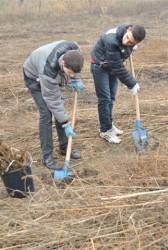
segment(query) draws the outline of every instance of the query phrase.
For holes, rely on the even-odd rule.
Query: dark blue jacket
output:
[[[123,46],[122,44],[122,40],[123,36],[127,30],[131,25],[121,25],[116,28],[112,29],[101,35],[97,42],[96,43],[91,53],[92,61],[99,65],[103,68],[109,72],[113,74],[123,83],[130,89],[134,87],[136,83],[136,81],[129,72],[123,64],[124,60],[128,58],[132,52],[133,46]]]

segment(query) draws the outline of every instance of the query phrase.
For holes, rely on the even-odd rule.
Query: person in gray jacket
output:
[[[117,128],[114,124],[112,114],[112,110],[116,95],[117,91],[118,83],[117,78],[129,88],[134,96],[139,90],[139,85],[132,75],[128,71],[125,66],[123,62],[129,57],[133,50],[136,44],[142,41],[145,37],[146,32],[143,26],[137,25],[128,24],[123,24],[113,29],[109,30],[105,33],[101,35],[92,50],[91,55],[91,72],[93,76],[97,98],[98,98],[98,110],[100,126],[100,136],[106,140],[111,143],[120,143],[121,139],[117,136],[122,134],[124,132]]]
[[[80,75],[84,62],[84,58],[77,43],[73,41],[60,40],[43,46],[33,51],[23,64],[23,71],[25,83],[29,90],[37,106],[40,115],[39,122],[39,132],[43,164],[50,169],[56,170],[60,168],[56,161],[54,160],[53,155],[52,128],[52,115],[54,116],[56,128],[58,136],[60,151],[62,155],[66,155],[67,141],[69,136],[74,136],[75,134],[70,122],[68,120],[68,116],[64,108],[64,102],[61,95],[60,87],[70,82],[75,91],[82,92],[85,87],[81,79]],[[73,149],[71,153],[71,158],[76,159],[80,158],[80,153]]]

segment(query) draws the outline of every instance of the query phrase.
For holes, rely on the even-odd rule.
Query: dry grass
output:
[[[106,249],[167,249],[167,237],[168,233],[167,222],[167,195],[161,192],[161,187],[149,187],[102,185],[95,185],[92,178],[85,181],[79,177],[76,179],[64,189],[58,189],[54,183],[46,184],[36,177],[36,184],[39,188],[33,196],[23,202],[19,200],[12,201],[8,199],[1,199],[0,204],[2,209],[1,216],[1,231],[0,235],[1,239],[0,246],[2,250],[13,249],[53,249],[95,249],[99,250]],[[123,198],[126,193],[125,200]],[[132,193],[134,197],[131,197]]]
[[[9,19],[16,15],[21,17],[25,17],[27,16],[33,18],[34,15],[40,15],[44,16],[52,14],[54,16],[61,16],[67,13],[71,10],[73,15],[75,12],[82,13],[86,13],[102,15],[113,15],[113,17],[128,16],[136,16],[141,15],[142,19],[148,12],[151,17],[157,19],[158,21],[162,18],[166,18],[168,14],[164,11],[167,1],[165,0],[157,0],[159,1],[151,0],[143,0],[145,1],[137,0],[136,1],[132,0],[125,1],[119,0],[56,0],[58,1],[52,0],[39,0],[35,1],[31,0],[24,0],[22,4],[19,4],[19,0],[18,1],[8,0],[5,1],[1,0],[0,4],[1,10]]]
[[[168,161],[167,154],[168,150],[167,87],[167,41],[163,35],[167,27],[161,18],[153,17],[153,13],[159,12],[161,17],[166,17],[164,1],[115,1],[85,1],[79,0],[63,1],[40,1],[34,1],[34,6],[31,0],[25,2],[21,7],[12,1],[1,17],[2,21],[8,18],[8,23],[1,24],[0,88],[1,92],[0,107],[0,137],[12,147],[30,151],[33,156],[33,175],[36,192],[25,199],[13,199],[8,197],[1,182],[0,187],[1,224],[0,229],[0,249],[5,250],[46,250],[56,249],[63,250],[79,249],[84,250],[143,250],[168,250],[168,198],[167,194],[168,180]],[[82,160],[71,163],[75,177],[70,183],[59,183],[52,180],[50,173],[41,163],[38,135],[38,115],[34,104],[23,83],[22,74],[22,63],[29,52],[34,48],[47,42],[61,38],[77,40],[81,44],[86,60],[83,76],[86,86],[85,94],[79,95],[76,128],[78,136],[73,142],[74,147],[78,147],[82,153]],[[141,7],[138,17],[146,24],[148,31],[147,39],[140,47],[134,57],[136,75],[141,85],[140,104],[142,124],[149,132],[149,144],[143,155],[136,154],[131,139],[131,131],[134,125],[135,117],[134,100],[130,98],[130,93],[121,85],[114,112],[117,125],[124,129],[124,135],[121,145],[109,145],[98,137],[98,120],[95,93],[92,79],[89,70],[89,58],[90,48],[100,32],[117,22],[117,14],[120,18],[119,23],[134,19]],[[73,96],[70,90],[62,90],[67,104],[67,109],[70,115]],[[59,162],[63,164],[64,158],[58,154],[58,141],[54,140],[54,154]],[[84,22],[79,22],[78,16],[74,17],[68,14],[70,8],[76,16],[76,10]],[[63,18],[53,19],[53,9],[55,17],[61,15],[67,11],[67,16]],[[114,6],[115,3],[115,19],[110,13]],[[151,18],[149,21],[148,16],[152,10]],[[87,20],[85,13],[92,13],[92,16],[87,15]],[[122,13],[127,13],[127,17],[122,16]],[[138,8],[133,10],[130,5]],[[106,8],[103,7],[106,2]]]
[[[11,148],[7,145],[0,141],[0,175],[6,172],[13,171],[11,170],[24,169],[26,165],[27,166],[29,166],[31,164],[30,159],[30,155],[28,152],[24,152],[20,150],[13,148]]]

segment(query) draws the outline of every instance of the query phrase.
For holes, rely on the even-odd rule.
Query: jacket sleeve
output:
[[[44,100],[46,103],[48,108],[53,114],[59,123],[64,123],[68,120],[68,116],[64,108],[64,102],[62,98],[59,86],[54,79],[51,78],[45,75],[40,75],[39,77],[41,88],[42,95]]]
[[[123,63],[123,58],[122,60],[121,55],[119,49],[118,50],[117,46],[111,46],[110,44],[106,44],[106,49],[105,60],[108,64],[108,66],[114,75],[119,78],[120,81],[124,84],[130,89],[134,87],[136,83],[136,81],[126,68]]]

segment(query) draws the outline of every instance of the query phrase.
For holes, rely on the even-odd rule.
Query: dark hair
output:
[[[140,42],[145,38],[146,32],[144,27],[139,25],[133,25],[132,29],[132,33],[135,40],[135,41]]]
[[[78,73],[80,72],[83,66],[84,62],[84,57],[80,51],[76,50],[72,50],[68,51],[64,54],[63,59],[65,64],[65,68],[66,67],[72,70],[73,72]]]

